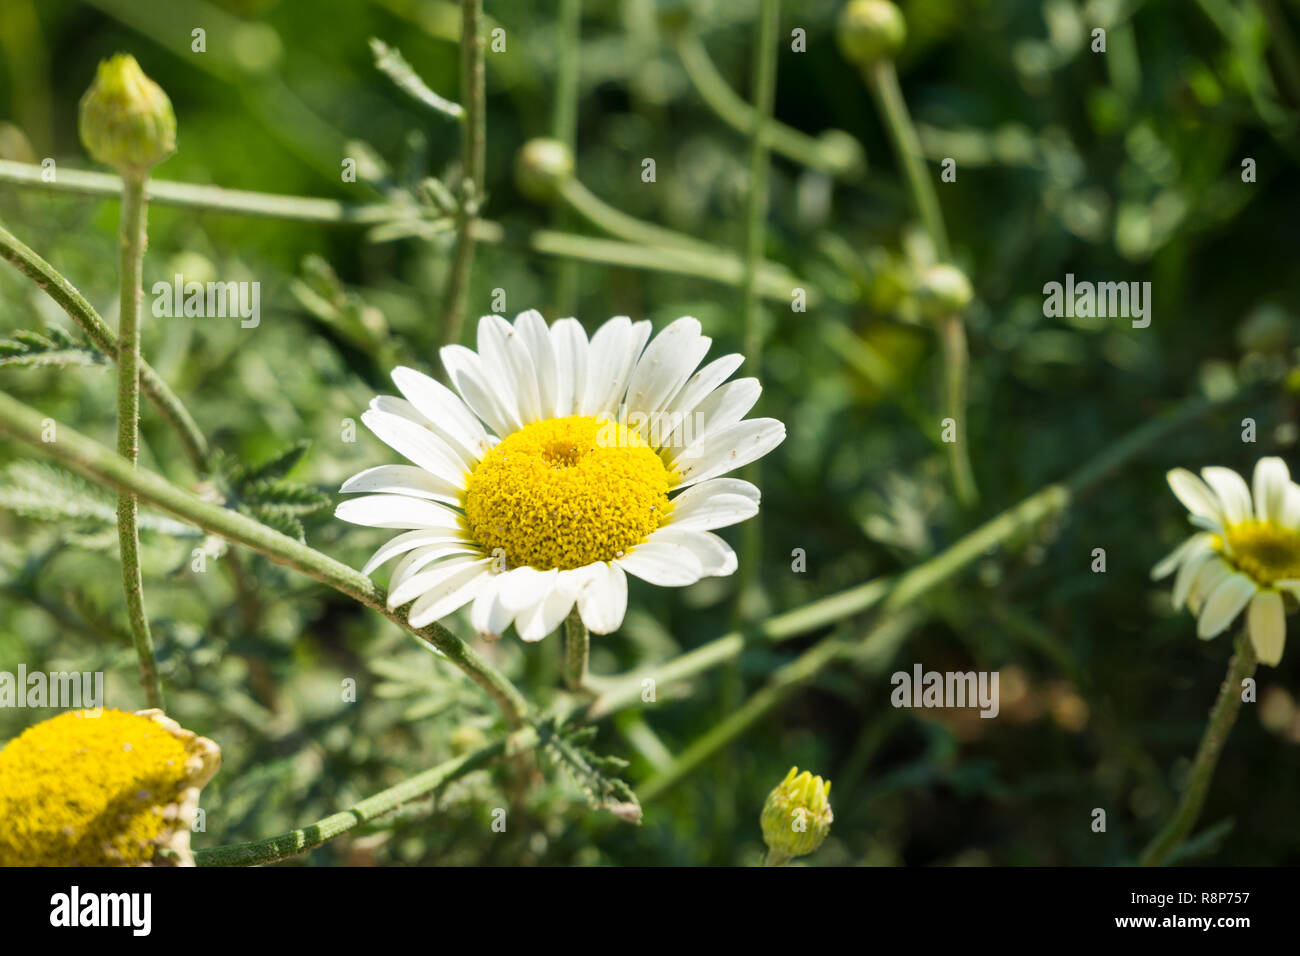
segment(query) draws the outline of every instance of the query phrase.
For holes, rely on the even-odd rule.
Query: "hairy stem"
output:
[[[457,238],[445,296],[442,339],[445,346],[459,341],[463,322],[475,241],[474,225],[486,190],[484,185],[486,138],[484,49],[482,0],[461,0],[461,82],[464,113],[462,136],[462,163],[465,177],[457,219]]]
[[[302,543],[237,512],[206,501],[151,472],[139,470],[94,441],[65,426],[59,425],[55,442],[42,441],[43,415],[0,391],[0,433],[22,441],[34,449],[57,460],[85,478],[135,495],[138,499],[231,542],[247,547],[282,565],[298,570],[375,610],[437,650],[493,697],[512,726],[521,725],[528,711],[527,702],[509,680],[438,623],[417,629],[411,627],[403,614],[387,606],[385,591],[359,572]]]
[[[134,469],[138,458],[140,372],[140,318],[143,260],[146,242],[145,174],[125,175],[120,218],[120,322],[118,342],[118,393],[117,452]],[[154,644],[144,604],[142,573],[140,562],[136,496],[127,490],[119,492],[117,515],[123,585],[133,641],[139,662],[141,679],[150,707],[165,709],[161,683],[157,668]]]
[[[1218,761],[1241,707],[1242,682],[1253,675],[1258,662],[1245,629],[1237,638],[1233,655],[1229,662],[1226,675],[1210,715],[1188,777],[1187,784],[1171,818],[1139,857],[1141,866],[1160,866],[1192,830],[1199,816]]]
[[[445,762],[411,777],[392,787],[366,798],[350,808],[306,826],[266,840],[196,850],[194,854],[197,866],[252,866],[278,862],[308,851],[357,827],[398,809],[405,804],[428,795],[447,783],[490,764],[499,758],[526,752],[538,743],[538,735],[532,727],[526,728],[466,755]]]
[[[119,357],[118,338],[79,291],[50,264],[0,225],[0,256],[37,284],[83,331],[92,345],[116,363]],[[139,359],[139,389],[156,407],[180,438],[195,468],[201,472],[205,470],[209,451],[207,442],[188,410],[170,388],[144,360]]]
[[[590,640],[589,633],[576,606],[569,613],[565,626],[565,683],[570,691],[581,691],[586,683]]]

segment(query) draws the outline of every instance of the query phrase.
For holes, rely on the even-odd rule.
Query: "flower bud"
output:
[[[929,267],[924,273],[916,290],[916,299],[921,312],[926,318],[936,319],[959,313],[967,307],[973,298],[973,291],[967,276],[957,267],[947,264],[940,264]]]
[[[892,59],[902,48],[906,35],[906,23],[898,7],[888,0],[852,0],[841,11],[837,27],[837,40],[845,57],[863,67],[870,66],[883,59]]]
[[[822,844],[829,832],[833,817],[829,801],[830,782],[813,776],[808,772],[799,773],[796,767],[792,767],[783,781],[768,796],[763,807],[760,820],[763,836],[774,862],[782,862],[814,852]]]
[[[516,164],[516,182],[521,193],[534,200],[545,201],[554,198],[560,188],[573,174],[574,162],[569,148],[557,140],[544,138],[535,138],[526,143],[518,153]]]
[[[145,75],[134,58],[128,54],[119,54],[100,63],[96,77],[80,102],[79,131],[83,144],[93,158],[124,173],[143,174],[175,152],[176,120],[170,100],[160,87]]]

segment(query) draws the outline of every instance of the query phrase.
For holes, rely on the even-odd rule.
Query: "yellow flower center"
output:
[[[1249,521],[1227,527],[1224,533],[1232,553],[1228,557],[1240,570],[1262,585],[1271,585],[1276,581],[1300,577],[1300,531],[1261,521]],[[1215,543],[1222,551],[1222,541],[1217,539]]]
[[[669,512],[668,493],[677,480],[635,429],[591,417],[576,416],[535,422],[510,435],[488,453],[469,476],[463,504],[467,522],[479,545],[489,553],[501,548],[508,566],[567,570],[619,557],[661,525]]]
[[[187,776],[185,744],[153,720],[121,711],[106,710],[98,717],[83,711],[65,713],[31,727],[0,750],[0,866],[106,866],[150,862],[159,840],[175,826],[167,810],[176,800]]]

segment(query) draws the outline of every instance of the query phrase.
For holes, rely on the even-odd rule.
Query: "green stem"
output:
[[[750,645],[788,640],[882,604],[886,610],[898,610],[955,576],[994,548],[1017,535],[1035,527],[1046,517],[1063,512],[1075,499],[1092,490],[1118,468],[1172,433],[1213,410],[1240,401],[1244,393],[1212,404],[1200,398],[1186,403],[1170,414],[1152,419],[1117,441],[1062,482],[1048,485],[981,525],[932,558],[895,577],[870,580],[715,639],[673,660],[599,682],[599,695],[587,713],[593,720],[640,703],[643,679],[653,679],[659,687],[697,676],[734,658]]]
[[[197,866],[252,866],[278,862],[306,852],[357,827],[398,809],[405,804],[426,796],[449,782],[490,764],[499,758],[524,752],[537,745],[538,737],[534,728],[528,727],[464,756],[447,761],[367,798],[349,808],[309,825],[266,840],[196,850],[194,854]]]
[[[650,246],[675,248],[717,254],[718,250],[708,243],[668,228],[642,220],[625,213],[601,199],[589,190],[575,177],[568,177],[559,186],[559,196],[572,211],[595,227],[619,239]]]
[[[539,254],[599,264],[677,274],[738,287],[744,267],[739,257],[708,246],[681,248],[684,237],[671,232],[678,240],[674,248],[641,245],[636,242],[621,242],[551,230],[538,230],[519,236],[508,232],[497,222],[476,218],[471,225],[476,242],[516,245]],[[320,224],[369,226],[428,218],[414,213],[417,207],[394,203],[347,203],[323,199],[221,189],[216,187],[150,180],[145,193],[150,202],[194,210]],[[57,182],[43,182],[39,166],[0,160],[0,181],[48,191],[112,198],[121,196],[121,179],[115,175],[61,169]],[[818,290],[806,280],[790,275],[783,267],[765,261],[758,283],[764,296],[789,303],[793,287],[805,288],[810,308],[819,302]]]
[[[34,281],[83,331],[92,345],[116,363],[119,356],[118,338],[79,291],[52,266],[0,224],[0,256]],[[201,472],[205,469],[209,452],[207,441],[187,409],[169,387],[142,358],[139,362],[140,390],[147,396],[180,437],[196,469]]]
[[[8,435],[57,460],[89,480],[135,495],[138,499],[231,542],[250,548],[276,563],[293,568],[380,613],[441,653],[494,698],[512,727],[522,724],[528,711],[527,703],[510,681],[443,626],[436,623],[423,628],[412,628],[403,614],[387,607],[385,591],[354,569],[244,515],[203,500],[154,473],[138,469],[104,447],[68,427],[60,425],[55,443],[42,440],[44,416],[5,393],[0,391],[0,435]]]
[[[474,227],[485,193],[485,162],[486,140],[484,42],[482,32],[482,0],[461,0],[461,81],[464,116],[462,134],[462,162],[464,173],[460,208],[457,217],[458,233],[445,296],[442,339],[444,345],[458,343],[461,334],[475,243]]]
[[[923,150],[900,88],[894,61],[883,58],[865,70],[866,78],[883,118],[898,161],[902,167],[912,196],[939,262],[951,261],[951,250],[936,190],[926,168]],[[968,508],[977,502],[978,494],[970,461],[970,451],[966,424],[966,382],[969,359],[963,322],[960,315],[952,315],[942,321],[938,328],[944,367],[945,415],[956,423],[957,440],[948,444],[948,452],[957,499]]]
[[[780,854],[773,850],[769,849],[762,864],[763,867],[778,867],[786,865],[792,858],[785,854]]]
[[[741,133],[749,134],[755,126],[755,109],[735,93],[713,63],[700,39],[691,31],[682,31],[677,38],[677,51],[690,81],[707,105],[727,124]],[[814,137],[769,118],[762,135],[765,146],[796,162],[836,177],[846,178],[861,173],[863,164],[861,151],[831,149]]]
[[[582,0],[560,0],[557,18],[556,73],[551,132],[553,138],[567,147],[570,156],[576,156],[580,69]],[[559,315],[568,316],[575,311],[578,282],[578,268],[573,260],[565,260],[559,264],[556,277],[556,308]],[[567,208],[557,205],[553,212],[553,224],[558,228],[568,227],[571,216]]]
[[[1160,866],[1192,830],[1199,816],[1218,761],[1242,704],[1242,682],[1253,675],[1258,663],[1247,632],[1243,630],[1236,640],[1234,653],[1229,662],[1226,675],[1210,715],[1188,777],[1188,781],[1172,817],[1141,854],[1140,861],[1141,866]]]
[[[865,70],[866,78],[885,122],[886,128],[897,158],[903,169],[912,196],[939,261],[946,262],[951,259],[947,235],[936,192],[925,166],[924,153],[901,91],[894,63],[889,59],[881,59]]]
[[[118,342],[118,405],[117,452],[134,468],[138,459],[140,362],[140,317],[143,259],[146,242],[145,174],[125,175],[120,218],[120,322]],[[118,497],[118,525],[123,585],[133,640],[141,671],[141,681],[151,707],[166,709],[157,668],[154,645],[144,604],[142,573],[140,562],[136,496],[123,490]]]
[[[565,624],[565,683],[569,690],[576,692],[583,690],[586,683],[590,640],[589,633],[575,605],[569,614]]]

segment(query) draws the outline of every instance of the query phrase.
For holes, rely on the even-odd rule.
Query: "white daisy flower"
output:
[[[363,568],[365,575],[401,554],[389,585],[388,604],[393,609],[413,600],[408,621],[420,628],[471,602],[471,624],[483,635],[500,635],[511,622],[522,639],[535,642],[555,630],[575,606],[590,632],[607,633],[617,629],[625,616],[628,573],[659,586],[678,587],[736,571],[736,554],[713,530],[745,520],[758,512],[760,491],[748,481],[721,477],[773,450],[785,437],[784,424],[772,418],[744,419],[762,391],[756,378],[726,381],[742,362],[741,355],[725,355],[696,370],[711,345],[695,318],[681,317],[650,341],[650,322],[613,317],[588,338],[578,320],[562,318],[549,328],[538,311],[527,311],[511,324],[498,315],[480,319],[476,351],[457,345],[440,350],[454,392],[418,371],[400,366],[391,375],[403,398],[377,396],[361,419],[373,433],[411,463],[373,467],[349,479],[340,491],[366,494],[340,503],[335,516],[355,524],[404,531],[381,547]]]
[[[1176,609],[1186,604],[1198,619],[1197,636],[1208,640],[1225,630],[1242,611],[1246,611],[1246,623],[1255,652],[1262,663],[1276,665],[1281,659],[1285,637],[1286,600],[1300,598],[1300,486],[1291,481],[1287,466],[1280,458],[1272,457],[1258,460],[1253,477],[1253,491],[1239,474],[1223,466],[1202,469],[1203,481],[1186,469],[1172,469],[1166,476],[1171,489],[1191,514],[1191,523],[1201,529],[1160,562],[1151,573],[1156,580],[1176,572],[1172,597]]]

